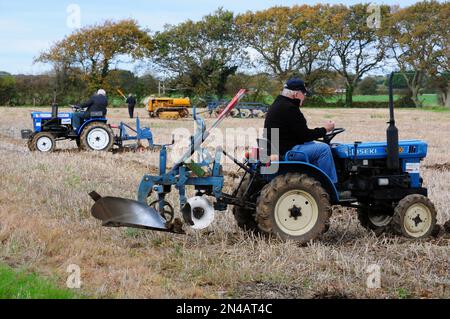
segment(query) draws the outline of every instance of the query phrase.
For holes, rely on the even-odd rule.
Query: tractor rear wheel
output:
[[[80,135],[80,147],[82,150],[103,151],[109,151],[113,147],[114,139],[113,131],[109,125],[103,122],[95,122],[87,124],[82,131]]]
[[[264,233],[269,234],[273,234],[284,240],[293,240],[303,244],[315,239],[322,235],[329,228],[329,219],[331,215],[331,205],[329,199],[329,195],[322,187],[318,181],[304,174],[292,173],[278,176],[263,188],[257,202],[256,217],[259,229]]]
[[[436,210],[434,205],[428,197],[418,194],[413,194],[405,197],[401,200],[395,208],[392,224],[394,232],[405,237],[415,239],[421,239],[429,237],[432,234],[436,224]]]
[[[357,208],[358,215],[358,219],[360,223],[363,227],[367,229],[375,232],[375,234],[379,235],[387,230],[392,220],[393,211],[391,207],[390,210],[387,206],[386,208],[375,206],[365,206]]]
[[[232,211],[238,226],[245,231],[249,231],[251,232],[258,233],[259,229],[255,217],[255,213],[256,213],[254,209],[249,209],[244,207],[234,206]],[[242,198],[249,185],[252,176],[247,175],[244,179],[237,193],[237,198]],[[248,190],[248,194],[253,194],[261,188],[261,184],[259,187],[254,183]]]
[[[29,149],[32,151],[48,152],[52,152],[55,148],[56,144],[54,136],[51,133],[47,132],[40,132],[36,134],[35,134],[31,140],[29,140],[28,145]]]

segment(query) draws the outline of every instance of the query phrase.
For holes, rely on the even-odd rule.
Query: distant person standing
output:
[[[134,108],[136,104],[136,98],[131,94],[129,94],[127,99],[126,100],[127,105],[128,103],[128,107],[129,117],[132,118],[133,118],[134,110]]]

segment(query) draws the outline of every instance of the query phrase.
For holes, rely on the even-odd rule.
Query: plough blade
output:
[[[103,197],[94,191],[89,194],[95,202],[91,209],[91,214],[96,218],[102,221],[102,225],[108,227],[128,227],[145,229],[171,232],[171,229],[167,228],[165,219],[154,209],[138,201],[123,198],[113,197]]]

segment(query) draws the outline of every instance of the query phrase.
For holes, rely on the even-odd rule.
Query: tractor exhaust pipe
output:
[[[56,119],[58,116],[58,104],[56,102],[56,88],[54,91],[52,106],[52,119]]]
[[[395,124],[394,111],[393,88],[393,79],[395,72],[392,72],[389,77],[388,85],[389,87],[389,106],[390,118],[388,123],[389,125],[386,132],[387,136],[387,168],[394,170],[399,170],[399,151],[398,130]]]

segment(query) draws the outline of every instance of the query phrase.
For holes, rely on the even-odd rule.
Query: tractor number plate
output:
[[[66,119],[61,119],[61,124],[71,124],[71,119],[69,118],[64,118]]]
[[[405,168],[406,172],[411,173],[418,173],[420,169],[420,163],[406,163],[406,167]]]

